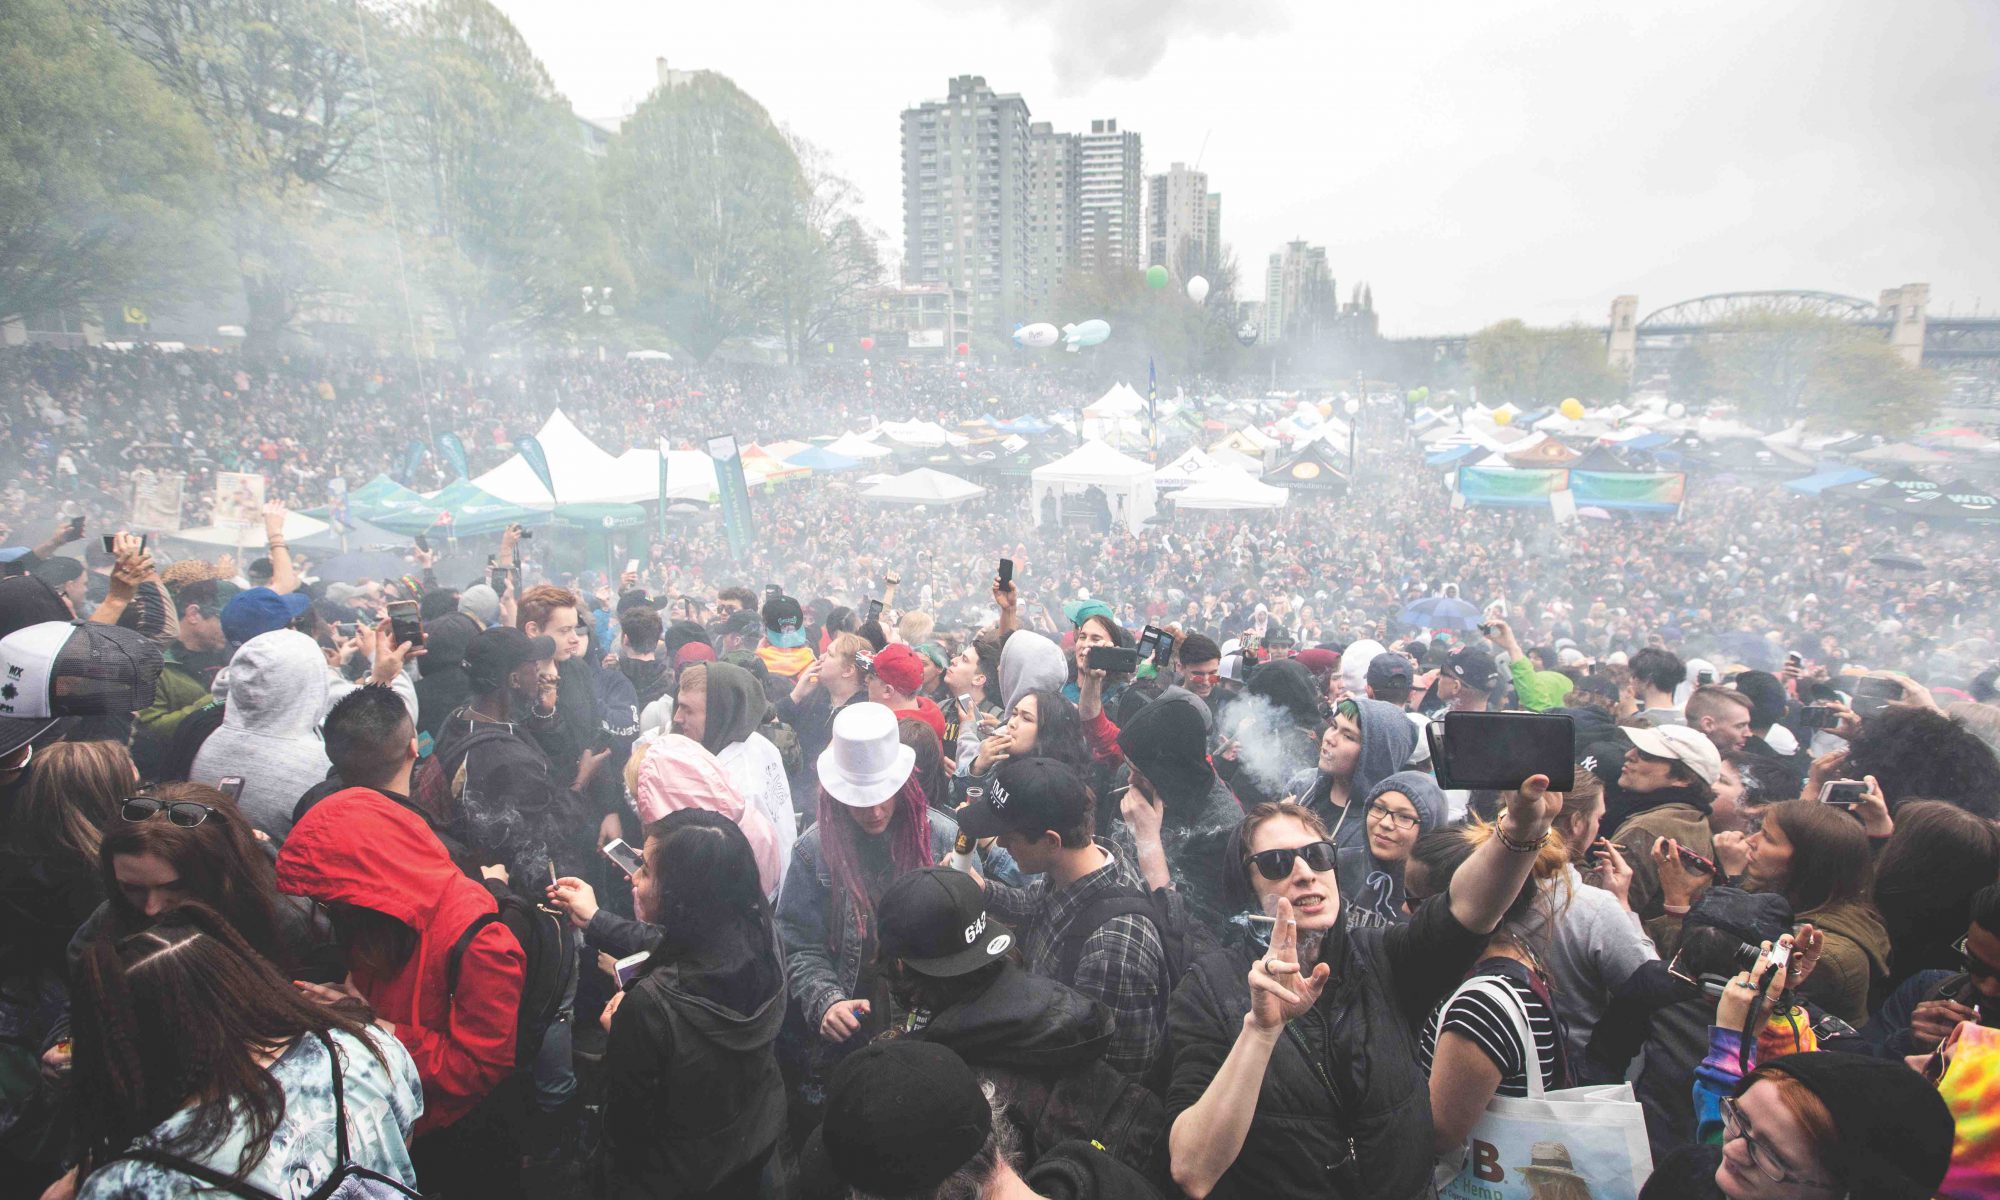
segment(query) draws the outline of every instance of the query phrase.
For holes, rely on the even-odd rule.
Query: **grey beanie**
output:
[[[498,594],[488,584],[480,583],[467,588],[459,596],[459,610],[477,619],[483,627],[491,628],[500,621],[500,602]]]

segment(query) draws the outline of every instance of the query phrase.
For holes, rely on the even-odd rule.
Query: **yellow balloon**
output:
[[[1573,397],[1564,400],[1560,406],[1560,411],[1563,416],[1572,420],[1580,419],[1584,415],[1585,409],[1580,401]]]
[[[1510,424],[1513,418],[1513,412],[1503,409],[1493,412],[1493,421],[1498,426],[1505,426]]]

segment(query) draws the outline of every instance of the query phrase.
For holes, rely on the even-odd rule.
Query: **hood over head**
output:
[[[1430,774],[1417,771],[1399,771],[1384,778],[1367,792],[1363,812],[1367,811],[1378,797],[1388,792],[1399,792],[1410,799],[1419,816],[1418,836],[1441,827],[1448,822],[1446,798]]]
[[[1402,769],[1409,760],[1416,746],[1417,730],[1401,708],[1384,702],[1351,696],[1342,702],[1355,704],[1361,736],[1361,746],[1349,784],[1349,795],[1366,795],[1382,780]]]
[[[1169,798],[1179,800],[1206,793],[1215,776],[1207,752],[1207,723],[1199,700],[1184,691],[1179,695],[1165,695],[1139,710],[1118,732],[1118,745],[1132,765]]]
[[[279,854],[276,866],[278,890],[325,903],[345,903],[386,914],[422,934],[431,926],[441,904],[460,884],[486,894],[456,868],[444,846],[419,815],[370,789],[352,788],[334,794],[310,809],[292,829]]]
[[[1246,687],[1247,693],[1265,698],[1283,709],[1294,724],[1308,729],[1320,723],[1319,690],[1309,668],[1293,659],[1275,659],[1259,666],[1253,671]]]
[[[1385,652],[1386,647],[1374,639],[1364,638],[1348,645],[1341,651],[1340,670],[1348,695],[1357,697],[1366,696],[1366,676],[1368,667],[1375,657]]]
[[[1068,680],[1068,665],[1061,648],[1057,643],[1033,631],[1017,630],[1009,635],[1002,648],[999,667],[1003,712],[1010,712],[1020,697],[1031,691],[1042,689],[1060,689]]]
[[[718,754],[729,745],[743,741],[756,729],[769,705],[762,687],[748,670],[733,664],[718,661],[691,666],[682,675],[681,688],[700,686],[705,689],[706,705],[702,746],[713,754]]]
[[[987,989],[966,1002],[935,1014],[926,1028],[910,1036],[951,1048],[973,1067],[996,1066],[1039,1071],[1068,1071],[1101,1059],[1112,1037],[1112,1014],[1100,1001],[1008,962]]]
[[[329,678],[327,662],[317,642],[301,632],[280,629],[251,638],[240,647],[227,666],[225,726],[272,736],[304,736],[313,734],[325,713]]]
[[[768,815],[743,800],[718,760],[700,744],[682,735],[666,733],[646,745],[636,768],[632,790],[639,819],[648,826],[677,810],[695,808],[716,812],[738,824],[749,842],[758,868],[760,886],[767,896],[774,894],[780,881],[781,862],[777,832]]]

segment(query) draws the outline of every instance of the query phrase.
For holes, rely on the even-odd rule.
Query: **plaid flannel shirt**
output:
[[[1029,971],[1055,979],[1107,1005],[1116,1021],[1105,1061],[1126,1074],[1141,1075],[1161,1051],[1164,1040],[1168,997],[1162,987],[1165,954],[1158,931],[1149,919],[1135,914],[1118,915],[1087,936],[1073,979],[1060,978],[1059,948],[1082,911],[1106,892],[1122,884],[1146,892],[1146,884],[1111,842],[1101,837],[1093,840],[1113,861],[1052,894],[1045,878],[1020,889],[988,880],[986,897],[989,912],[1016,932]]]

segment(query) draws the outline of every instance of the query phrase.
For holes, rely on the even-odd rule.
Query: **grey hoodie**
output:
[[[297,631],[279,630],[246,641],[230,661],[226,708],[222,725],[206,740],[193,761],[190,780],[215,786],[225,776],[241,776],[245,783],[239,806],[250,823],[280,843],[290,830],[293,810],[303,793],[324,779],[330,767],[318,728],[325,707],[329,679],[324,657],[315,640]]]
[[[1068,680],[1068,664],[1060,646],[1049,638],[1029,630],[1017,630],[1008,636],[1002,648],[999,665],[1000,694],[1002,699],[1001,719],[1004,724],[1020,696],[1039,689],[1060,690]],[[977,721],[961,726],[956,751],[957,774],[968,773],[982,739]]]
[[[1403,918],[1401,910],[1404,898],[1402,863],[1384,863],[1376,859],[1364,835],[1359,845],[1341,848],[1337,861],[1337,880],[1345,903],[1373,911],[1391,923],[1399,923]],[[1445,796],[1429,774],[1417,771],[1401,771],[1390,775],[1371,788],[1348,824],[1365,817],[1377,798],[1390,791],[1407,796],[1418,813],[1418,837],[1447,823]]]
[[[1416,744],[1416,729],[1398,706],[1366,698],[1348,697],[1356,706],[1362,744],[1348,788],[1349,797],[1366,798],[1378,783],[1401,770],[1409,760]],[[1333,807],[1329,799],[1329,781],[1315,768],[1294,774],[1286,790],[1323,819],[1335,834],[1334,841],[1343,848],[1365,845],[1361,806],[1352,804],[1348,813]]]

